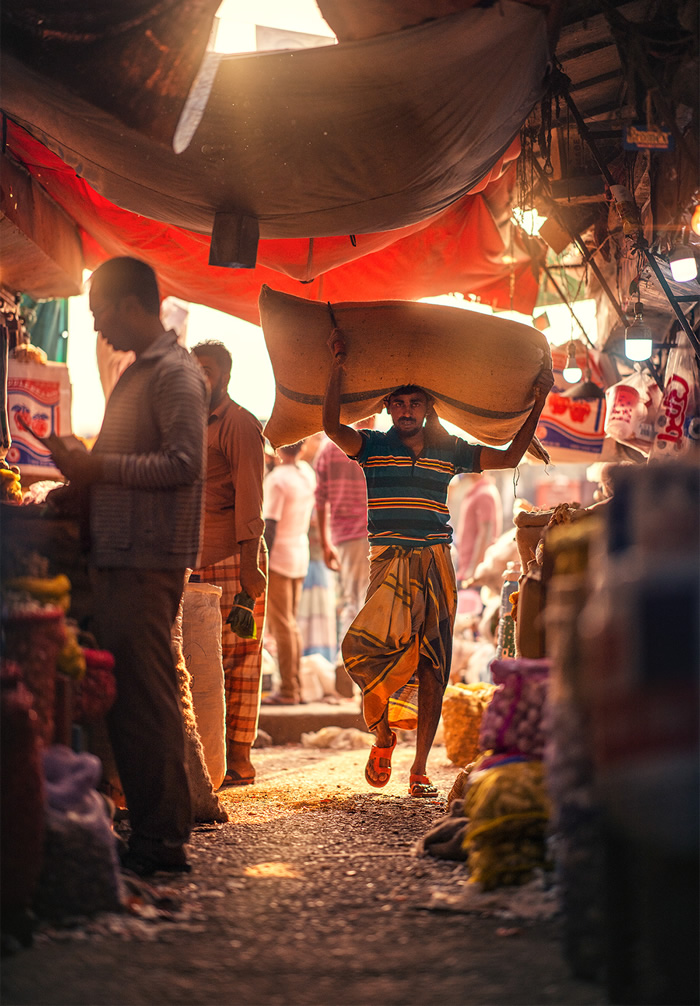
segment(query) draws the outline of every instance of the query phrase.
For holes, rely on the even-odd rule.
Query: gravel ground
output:
[[[476,908],[463,864],[413,855],[413,845],[446,810],[445,798],[457,773],[440,746],[432,750],[430,772],[441,793],[437,800],[413,800],[406,795],[413,746],[403,742],[395,749],[393,778],[383,790],[371,790],[362,777],[367,750],[329,751],[290,745],[254,751],[258,775],[256,786],[223,791],[222,798],[230,817],[228,824],[196,828],[190,847],[192,874],[155,880],[127,914],[102,915],[61,929],[39,928],[33,947],[3,961],[2,1000],[4,1005],[105,1006],[271,1004],[285,1006],[431,1004],[497,1004],[501,1006],[604,1004],[607,1000],[602,988],[573,980],[560,953],[559,921],[552,914],[552,894],[521,892],[518,906],[509,891]]]

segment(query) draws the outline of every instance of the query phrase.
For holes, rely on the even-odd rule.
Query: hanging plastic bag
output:
[[[649,373],[638,370],[605,390],[606,404],[605,434],[620,443],[634,448],[649,456],[654,438],[654,423],[661,400],[661,391]]]
[[[684,333],[678,333],[677,344],[669,353],[664,380],[664,394],[656,419],[656,432],[650,456],[653,460],[666,459],[677,460],[685,456],[700,441],[700,396],[698,392],[700,378],[696,356],[688,338]]]

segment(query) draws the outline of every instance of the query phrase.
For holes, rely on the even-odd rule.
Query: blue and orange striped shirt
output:
[[[368,534],[371,545],[396,544],[408,549],[443,543],[448,544],[452,541],[452,529],[448,522],[447,491],[449,483],[456,474],[480,471],[480,446],[470,444],[457,436],[446,436],[437,443],[428,442],[417,458],[405,444],[393,426],[389,431],[360,430],[364,442],[360,451],[354,458],[363,468],[367,484],[368,506]]]

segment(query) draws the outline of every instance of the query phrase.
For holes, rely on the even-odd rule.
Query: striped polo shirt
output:
[[[355,459],[363,468],[367,484],[368,506],[368,532],[370,545],[396,544],[408,549],[443,543],[448,544],[452,541],[452,529],[448,522],[447,491],[449,483],[456,474],[480,471],[480,446],[470,444],[457,436],[446,436],[437,444],[427,442],[417,458],[405,444],[394,426],[389,431],[361,430],[364,444]]]

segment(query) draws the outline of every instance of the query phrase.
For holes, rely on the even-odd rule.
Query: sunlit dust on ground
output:
[[[232,822],[265,823],[277,818],[290,816],[302,812],[315,811],[344,810],[352,814],[356,809],[356,799],[351,796],[308,795],[308,787],[276,788],[264,788],[246,787],[244,792],[236,788],[223,789],[218,795]],[[300,799],[301,791],[304,791],[304,798]]]
[[[298,870],[288,863],[278,862],[265,862],[247,866],[243,872],[245,876],[252,877],[269,877],[289,879],[303,879]]]

